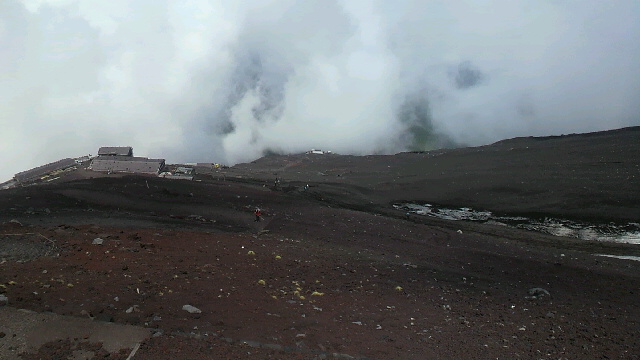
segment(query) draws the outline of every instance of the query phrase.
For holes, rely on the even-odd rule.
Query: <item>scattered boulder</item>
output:
[[[93,245],[103,245],[104,243],[104,239],[100,238],[95,238],[92,242]]]
[[[189,215],[188,218],[192,220],[204,222],[207,222],[207,220],[203,217],[199,215]]]
[[[1,294],[0,295],[0,306],[4,306],[8,304],[8,299],[5,295]]]
[[[547,296],[551,297],[550,292],[545,289],[537,287],[536,288],[532,288],[528,290],[528,292],[529,296],[527,298],[535,299],[545,297],[543,296]]]
[[[198,314],[203,312],[199,309],[191,305],[184,305],[182,308],[182,310],[184,310],[192,314]]]
[[[15,227],[21,227],[24,225],[21,222],[15,219],[13,219],[9,221],[8,224]]]
[[[261,343],[257,342],[258,341],[243,340],[242,343],[249,346],[254,348],[258,348],[261,347]]]

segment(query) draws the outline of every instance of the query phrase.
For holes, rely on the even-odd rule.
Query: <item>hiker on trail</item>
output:
[[[254,212],[255,216],[255,221],[257,222],[261,221],[261,210],[258,208],[256,208]]]

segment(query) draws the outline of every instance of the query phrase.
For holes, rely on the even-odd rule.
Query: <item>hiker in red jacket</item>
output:
[[[261,221],[261,210],[258,208],[256,208],[254,212],[255,216],[255,221],[257,222]]]

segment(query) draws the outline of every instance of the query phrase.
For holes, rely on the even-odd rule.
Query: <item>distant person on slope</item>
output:
[[[255,216],[255,220],[253,220],[257,222],[261,221],[261,210],[258,208],[256,208],[254,212]]]

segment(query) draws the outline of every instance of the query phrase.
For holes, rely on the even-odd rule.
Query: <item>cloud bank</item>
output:
[[[425,150],[458,144],[479,145],[510,137],[594,131],[640,124],[640,3],[636,1],[511,0],[471,1],[400,0],[395,2],[355,0],[262,1],[166,0],[103,1],[99,0],[5,0],[0,3],[0,126],[2,135],[0,181],[10,178],[14,173],[61,158],[95,153],[99,146],[133,146],[136,155],[166,158],[170,162],[199,161],[233,163],[255,160],[267,151],[298,152],[317,147],[350,154],[390,153],[408,150]]]

